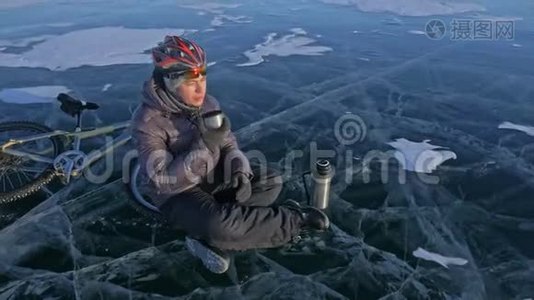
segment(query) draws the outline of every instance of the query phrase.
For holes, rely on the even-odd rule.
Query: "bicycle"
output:
[[[61,92],[56,98],[61,104],[61,110],[71,116],[76,118],[76,126],[73,131],[55,130],[41,124],[29,121],[13,121],[0,123],[0,204],[11,203],[27,197],[41,190],[53,180],[59,178],[64,185],[69,184],[72,179],[80,177],[85,169],[114,149],[127,143],[131,138],[127,130],[130,122],[126,121],[96,128],[83,128],[81,123],[83,110],[95,110],[99,108],[98,104],[76,99]],[[104,135],[118,130],[125,130],[117,137],[113,138],[112,143],[107,143],[96,151],[86,153],[80,149],[82,139]],[[36,145],[35,149],[24,149],[29,145]],[[7,135],[7,141],[2,142],[4,133]],[[30,134],[16,135],[17,131]]]

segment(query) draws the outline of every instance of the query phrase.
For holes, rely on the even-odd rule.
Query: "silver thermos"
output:
[[[312,206],[321,209],[326,209],[328,206],[330,198],[330,187],[332,178],[334,174],[333,168],[328,160],[324,159],[321,159],[316,162],[314,172],[312,172],[312,176],[314,185],[314,191],[312,201]]]

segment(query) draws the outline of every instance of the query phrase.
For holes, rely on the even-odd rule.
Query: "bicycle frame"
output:
[[[128,128],[130,124],[130,121],[125,121],[85,131],[81,128],[80,116],[78,116],[77,125],[74,132],[69,131],[57,130],[47,133],[33,135],[18,139],[11,139],[2,145],[0,145],[0,151],[12,155],[22,157],[26,157],[32,160],[52,164],[54,164],[55,158],[51,158],[36,154],[26,152],[9,148],[16,145],[51,137],[57,136],[74,137],[73,147],[71,151],[80,151],[81,140],[88,138],[106,134],[119,130]],[[80,169],[83,170],[96,161],[114,149],[127,143],[131,138],[130,131],[126,130],[109,143],[107,143],[98,149],[94,150],[87,154],[82,152],[87,158]]]

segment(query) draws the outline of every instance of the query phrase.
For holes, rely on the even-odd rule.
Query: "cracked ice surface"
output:
[[[363,64],[357,60],[365,55],[357,51],[341,63],[361,67],[354,70],[333,64],[315,80],[301,81],[299,71],[308,74],[315,62],[307,64],[308,57],[294,65],[289,56],[279,64],[274,60],[259,67],[273,67],[275,76],[235,71],[231,68],[219,70],[224,74],[213,84],[225,84],[219,100],[232,118],[240,144],[246,150],[259,149],[283,170],[290,169],[285,175],[286,183],[281,199],[290,198],[305,202],[305,194],[299,171],[307,170],[310,144],[317,141],[318,149],[334,149],[336,169],[329,212],[333,226],[324,236],[308,237],[293,247],[238,253],[228,275],[211,275],[183,247],[184,234],[136,213],[127,203],[129,196],[120,178],[121,159],[115,159],[115,174],[104,184],[90,183],[82,178],[42,202],[2,207],[0,238],[0,299],[52,299],[66,296],[75,299],[365,299],[529,299],[534,293],[534,253],[531,242],[534,237],[534,150],[531,137],[516,124],[531,125],[534,109],[528,101],[534,93],[531,74],[502,73],[509,61],[496,54],[479,53],[471,47],[472,57],[462,51],[462,42],[452,46],[416,55],[403,54],[403,61],[395,61],[385,48]],[[400,140],[427,141],[456,153],[456,157],[436,166],[431,174],[406,172],[394,157],[385,161],[359,159],[374,151],[386,153],[392,149],[387,143]],[[365,139],[350,145],[340,143],[335,134],[335,123],[346,112],[360,116],[365,127]],[[113,99],[113,108],[96,111],[94,118],[108,121],[120,119],[119,111],[125,110]],[[114,85],[107,93],[118,97],[124,83],[118,78],[104,78],[91,88],[100,91],[109,81]],[[461,258],[469,263],[443,266],[426,258]],[[292,149],[304,150],[305,156],[292,161],[285,156]],[[503,120],[517,125],[514,130],[498,129]],[[313,28],[292,29],[296,36],[314,32]],[[31,117],[51,112],[29,110],[20,114]],[[16,41],[21,47],[39,41],[35,39]],[[427,183],[427,174],[439,178],[439,183]],[[259,37],[237,50],[248,49],[258,41]],[[487,61],[504,65],[486,69]],[[14,103],[6,114],[19,112]],[[425,249],[425,255],[414,256],[418,249]],[[222,9],[212,4],[206,10]],[[216,67],[226,67],[222,58]],[[229,82],[240,82],[237,89]],[[376,62],[379,67],[365,69]],[[357,38],[366,37],[364,30]]]
[[[428,116],[440,117],[455,113],[442,103],[455,104],[462,91],[450,90],[433,97],[431,106],[424,88],[416,91],[397,79],[403,74],[425,70],[427,56],[363,78],[356,74],[333,78],[317,85],[300,87],[301,95],[317,90],[323,91],[236,131],[244,149],[263,149],[266,155],[285,167],[284,154],[289,149],[305,149],[312,140],[325,147],[332,147],[340,159],[350,150],[354,156],[364,157],[367,151],[377,149],[388,152],[388,142],[403,136],[410,140],[424,140],[431,136],[437,146],[450,148],[459,158],[453,162],[436,166],[440,184],[427,184],[415,173],[405,174],[404,183],[396,179],[402,166],[393,159],[388,162],[387,181],[382,181],[378,161],[366,166],[339,161],[329,211],[333,229],[322,237],[309,237],[293,247],[239,253],[229,273],[223,276],[210,274],[184,250],[183,234],[141,216],[127,205],[128,196],[120,179],[98,186],[80,180],[70,190],[58,193],[0,231],[1,275],[0,297],[50,297],[69,294],[84,298],[122,299],[128,297],[139,299],[150,297],[154,299],[233,298],[261,299],[269,294],[272,298],[349,299],[474,299],[527,297],[534,292],[533,255],[528,243],[511,243],[507,234],[525,238],[533,233],[534,206],[527,196],[533,191],[534,161],[506,136],[501,140],[480,134],[491,128],[497,129],[498,120],[488,117],[487,124],[475,125],[462,119],[447,119],[438,123]],[[333,133],[335,121],[348,111],[359,116],[367,127],[366,139],[355,145],[340,145]],[[288,173],[283,196],[303,200],[304,191],[297,174]],[[428,253],[467,260],[467,264],[449,264],[448,268],[414,255],[421,248]],[[492,193],[474,188],[474,183],[498,185]],[[496,176],[513,178],[515,185],[491,181]],[[296,161],[294,167],[306,169],[306,161]],[[426,105],[430,108],[423,114],[417,112]],[[429,107],[441,107],[439,115]],[[511,110],[508,117],[513,118],[516,113]],[[500,103],[487,98],[494,106]]]

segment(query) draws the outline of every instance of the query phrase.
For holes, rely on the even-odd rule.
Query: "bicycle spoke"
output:
[[[10,179],[9,175],[6,175],[6,177],[8,181],[12,188],[15,188],[13,184]]]
[[[18,172],[12,168],[10,168],[3,172],[2,173],[2,177],[3,177],[7,178],[10,184],[14,189],[15,187],[13,184],[13,183],[10,178],[11,178],[10,175],[14,173],[16,178],[19,182],[20,183],[19,187],[24,185],[24,181],[22,177],[21,179],[20,172]],[[31,179],[30,180],[31,182]]]
[[[24,184],[22,181],[21,177],[19,172],[15,172],[19,181],[21,186]]]
[[[44,168],[40,169],[36,169],[31,167],[22,167],[18,169],[23,172],[32,173],[37,174],[33,176],[33,179],[43,172],[44,170]]]
[[[46,171],[52,167],[49,162],[43,162],[28,156],[36,156],[53,160],[60,142],[56,138],[44,137],[43,138],[12,145],[11,149],[19,151],[26,155],[21,156],[4,153],[0,153],[0,193],[12,193],[17,194],[19,198],[27,195],[27,191],[33,192],[37,180],[47,178]],[[45,126],[30,122],[20,124],[19,128],[16,123],[6,125],[0,129],[0,144],[10,139],[23,140],[36,134],[42,134],[51,130]],[[53,194],[50,190],[46,190],[49,195]]]
[[[43,139],[27,142],[17,145],[12,146],[12,148],[21,151],[31,154],[38,155],[46,156],[50,154],[54,153],[54,147],[50,140]],[[0,138],[0,141],[7,140],[11,138],[18,139],[23,138],[26,136],[34,134],[41,133],[41,132],[29,129],[31,130],[25,131],[24,130],[18,131],[10,131],[9,136],[5,135],[4,138]],[[8,132],[4,132],[3,134],[8,134]]]
[[[28,180],[29,181],[31,182],[33,179],[29,177],[26,173],[22,172],[22,173]]]

